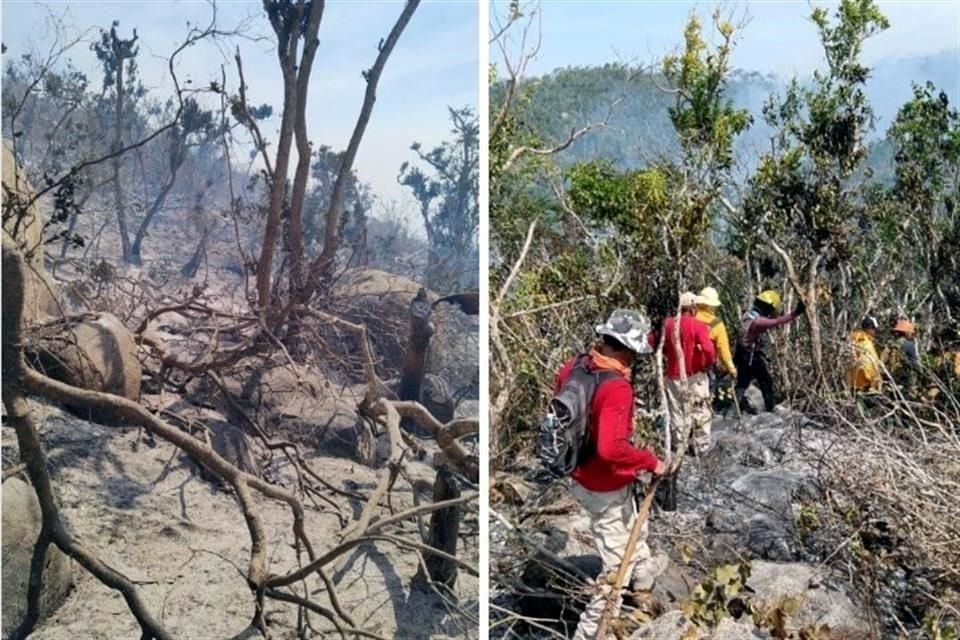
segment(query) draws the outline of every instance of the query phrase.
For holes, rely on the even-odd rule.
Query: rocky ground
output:
[[[798,414],[778,407],[776,412],[736,419],[719,417],[714,419],[711,449],[700,459],[686,458],[678,478],[677,511],[667,512],[656,506],[650,518],[650,545],[663,571],[654,590],[666,613],[653,620],[626,607],[626,632],[632,638],[666,640],[721,638],[730,640],[781,637],[827,638],[875,638],[884,636],[867,617],[849,575],[839,574],[810,549],[810,515],[822,495],[817,466],[836,438]],[[590,575],[599,573],[599,561],[592,546],[587,517],[566,490],[565,481],[551,482],[540,474],[535,459],[521,460],[496,478],[493,508],[521,530],[523,539],[494,518],[491,527],[491,551],[495,609],[491,637],[561,637],[575,626],[579,608],[573,593],[584,588],[574,580],[565,580],[563,589],[544,567],[556,562],[538,560],[533,545],[571,561]],[[723,586],[712,572],[716,566],[741,564],[750,569],[745,583],[737,576],[720,599],[692,595],[699,581],[712,578],[708,587]],[[713,624],[694,625],[692,620],[721,610],[739,613],[741,603],[753,603],[760,625],[746,613],[737,618],[725,613],[721,624],[708,631]],[[786,636],[779,636],[763,615],[778,612],[784,613]],[[532,624],[520,616],[540,618]],[[567,628],[555,621],[567,620]]]
[[[135,580],[151,612],[178,638],[243,638],[260,637],[249,625],[253,611],[253,599],[242,575],[249,559],[249,542],[242,514],[232,495],[205,481],[194,462],[165,442],[148,443],[137,430],[103,427],[78,418],[57,407],[34,403],[64,518],[73,533],[110,565]],[[450,610],[439,597],[409,588],[417,569],[416,555],[400,552],[392,544],[365,545],[343,556],[329,571],[342,605],[360,627],[386,637],[419,638],[475,637],[476,623]],[[39,640],[139,637],[139,630],[122,597],[76,566],[72,569],[74,585],[63,605],[30,636]],[[332,495],[307,510],[307,531],[320,553],[333,547],[346,522],[356,518],[362,503]],[[291,542],[291,518],[286,506],[255,497],[268,533],[269,571],[282,573],[298,566]],[[365,493],[374,487],[376,470],[346,459],[311,455],[308,462],[331,483],[344,490]],[[266,615],[274,638],[297,638],[295,606],[268,601]],[[461,572],[455,588],[462,608],[476,615],[477,580]],[[265,474],[293,488],[293,471],[277,458],[263,464]],[[392,507],[398,511],[413,504],[408,485],[399,482],[392,496]],[[12,429],[2,429],[4,466],[16,459],[16,439]],[[476,536],[461,539],[462,558],[477,563]],[[331,626],[317,615],[310,619],[319,632],[334,632]],[[320,584],[309,584],[316,600],[328,604]],[[9,558],[4,558],[4,600],[12,594],[6,581]]]

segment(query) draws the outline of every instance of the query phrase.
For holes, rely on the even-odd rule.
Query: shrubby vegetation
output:
[[[899,563],[933,576],[934,591],[910,612],[884,613],[882,625],[921,627],[925,616],[956,611],[959,581],[955,526],[943,525],[958,515],[947,494],[932,486],[955,486],[960,423],[956,381],[944,376],[939,353],[959,345],[960,267],[955,250],[960,240],[960,113],[944,88],[914,76],[913,95],[879,131],[867,88],[873,71],[862,61],[863,44],[890,24],[873,0],[844,0],[834,13],[815,8],[811,16],[826,58],[813,76],[786,83],[729,68],[730,51],[751,33],[718,13],[707,23],[692,15],[682,36],[680,52],[648,70],[619,65],[559,70],[540,78],[523,77],[527,59],[504,45],[505,59],[491,68],[491,449],[496,469],[527,453],[559,364],[591,341],[590,329],[614,306],[644,307],[656,322],[675,311],[678,292],[710,285],[720,290],[723,317],[735,337],[741,314],[761,289],[781,290],[788,308],[803,299],[806,317],[776,339],[778,385],[794,407],[856,442],[863,458],[846,457],[821,478],[824,488],[870,504],[870,515],[827,504],[818,522],[837,536],[830,540],[856,539],[879,519],[896,530],[902,541],[894,560],[867,552],[852,561],[875,577],[858,585],[867,600],[886,569]],[[916,395],[904,395],[887,379],[888,396],[865,408],[844,387],[848,332],[868,313],[880,318],[881,328],[907,317],[919,327],[918,341],[927,364]],[[537,6],[514,3],[500,41],[517,43],[535,27]],[[883,480],[899,454],[916,473],[892,473],[899,481]],[[657,414],[656,395],[640,391],[648,419]],[[660,446],[655,430],[647,423],[648,445]],[[652,371],[642,371],[640,383],[652,384]]]

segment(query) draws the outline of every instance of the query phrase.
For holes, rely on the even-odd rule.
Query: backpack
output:
[[[589,426],[590,408],[595,392],[604,381],[618,377],[615,371],[590,371],[587,365],[589,357],[581,354],[576,360],[566,381],[550,401],[547,413],[540,426],[538,446],[538,456],[543,465],[556,477],[568,476],[593,453],[589,437]]]
[[[754,309],[750,309],[741,319],[740,328],[740,335],[737,340],[737,345],[745,349],[749,352],[759,351],[764,352],[769,342],[769,338],[765,332],[762,332],[758,335],[753,343],[748,343],[748,337],[750,328],[755,320],[760,316],[760,313]]]

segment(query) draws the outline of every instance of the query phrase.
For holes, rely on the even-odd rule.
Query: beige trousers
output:
[[[711,441],[711,431],[712,409],[708,373],[702,372],[686,378],[686,388],[680,380],[666,379],[666,390],[675,449],[681,446],[692,438],[695,449],[699,453],[709,448]]]
[[[603,570],[597,581],[598,590],[582,614],[573,640],[593,640],[597,633],[600,621],[605,611],[614,576],[620,567],[626,549],[634,519],[637,513],[631,485],[614,492],[592,492],[573,481],[570,490],[590,516],[590,527],[602,560]],[[629,567],[632,587],[639,590],[651,590],[655,577],[655,568],[647,542],[648,527],[646,521],[643,526]],[[618,597],[614,616],[619,613],[621,603]]]

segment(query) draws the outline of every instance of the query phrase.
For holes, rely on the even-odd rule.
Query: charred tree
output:
[[[460,505],[453,505],[434,511],[431,517],[428,538],[425,542],[431,547],[446,554],[450,557],[456,557],[457,545],[461,518]],[[429,592],[432,587],[442,587],[447,597],[452,597],[457,575],[457,564],[446,557],[435,555],[425,552],[424,561],[413,580],[412,586],[419,590]],[[439,502],[459,498],[461,493],[457,479],[448,466],[444,465],[438,470],[433,491],[433,502]]]
[[[411,303],[410,308],[410,328],[409,343],[402,367],[399,394],[400,400],[419,402],[426,373],[427,356],[432,336],[435,332],[435,327],[430,321],[432,308],[424,288],[420,288],[417,295]],[[401,425],[405,430],[413,432],[422,432],[414,421],[408,418],[404,418]]]

